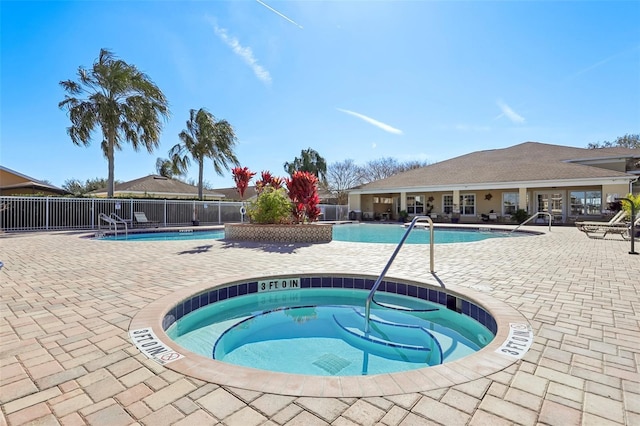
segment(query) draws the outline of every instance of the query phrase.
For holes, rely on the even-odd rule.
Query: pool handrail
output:
[[[111,226],[113,226],[115,234],[117,237],[118,229],[118,224],[120,223],[124,224],[125,236],[128,236],[127,222],[122,219],[117,215],[113,212],[109,217],[104,213],[100,213],[98,217],[102,221],[106,222],[109,226],[109,230],[111,230]],[[98,223],[98,229],[100,229],[100,221]]]
[[[522,226],[529,222],[540,215],[545,215],[545,214],[549,216],[549,221],[548,225],[549,227],[549,231],[551,231],[551,224],[553,220],[553,216],[548,212],[537,212],[523,222],[521,223],[512,230],[509,232],[512,233],[514,232]]]
[[[110,219],[111,217],[116,223],[116,236],[117,234],[117,223],[122,223],[124,226],[125,232],[125,236],[128,237],[128,224],[129,222],[127,220],[123,219],[117,214],[112,212],[110,215]]]
[[[434,274],[434,225],[432,219],[428,216],[415,216],[407,228],[404,234],[391,256],[380,275],[372,287],[365,303],[365,326],[364,330],[367,334],[369,331],[370,314],[371,304],[375,293],[385,276],[387,272],[411,231],[415,226],[416,223],[421,220],[428,220],[430,231],[430,272]]]

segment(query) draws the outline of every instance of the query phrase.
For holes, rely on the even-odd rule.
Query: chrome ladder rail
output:
[[[125,237],[128,237],[128,226],[127,222],[118,215],[115,213],[111,213],[110,216],[116,223],[115,227],[116,229],[116,236],[117,234],[117,223],[121,223],[124,225],[125,233]]]
[[[553,216],[548,212],[538,212],[533,215],[510,231],[510,234],[514,232],[522,226],[529,222],[540,215],[545,215],[545,214],[549,216],[549,231],[551,231],[551,225],[553,218]]]
[[[419,220],[428,220],[430,231],[430,272],[434,273],[434,225],[432,219],[428,216],[415,216],[394,251],[383,270],[370,291],[365,303],[365,326],[364,330],[367,334],[369,331],[370,314],[371,304],[375,293],[385,276],[387,272],[411,231]]]
[[[118,232],[118,224],[120,223],[124,224],[125,236],[128,236],[127,222],[122,219],[117,215],[113,212],[109,217],[104,213],[100,213],[99,215],[98,230],[101,230],[100,224],[100,220],[106,222],[109,226],[109,230],[111,230],[111,226],[113,226],[116,237]]]

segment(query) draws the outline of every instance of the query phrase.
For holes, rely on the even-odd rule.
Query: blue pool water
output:
[[[407,228],[403,225],[387,224],[345,224],[333,226],[333,239],[338,241],[357,242],[380,243],[388,243],[397,244],[405,233]],[[484,230],[481,228],[469,229],[436,227],[434,230],[434,243],[438,244],[449,243],[456,243],[480,241],[491,238],[501,238],[508,237],[516,234],[509,234],[509,231]],[[430,233],[429,228],[422,227],[415,227],[410,233],[405,243],[410,244],[426,244],[430,242]]]
[[[376,292],[376,304],[372,305],[369,333],[364,332],[364,306],[368,291],[355,289],[309,288],[276,292],[254,293],[216,302],[189,313],[172,324],[165,332],[183,348],[200,355],[237,365],[285,373],[331,376],[371,375],[416,369],[452,361],[476,352],[490,342],[494,336],[487,328],[471,318],[451,310],[443,305],[412,297],[384,292]]]
[[[397,244],[407,230],[405,226],[393,224],[345,224],[333,226],[333,239],[337,241]],[[152,241],[198,240],[209,239],[224,239],[224,229],[210,231],[181,231],[130,233],[126,235],[120,232],[117,236],[111,235],[102,237],[103,240]],[[507,231],[486,230],[475,228],[466,229],[456,228],[441,228],[435,228],[434,234],[435,244],[473,242],[493,238],[500,238],[524,235],[521,233],[511,234]],[[430,240],[429,228],[416,227],[410,233],[405,243],[410,244],[428,244]]]
[[[111,241],[117,240],[120,241],[166,241],[189,240],[220,239],[224,238],[224,230],[220,230],[206,231],[186,231],[151,232],[135,233],[129,233],[126,235],[121,232],[117,235],[111,235],[105,236],[99,239]]]

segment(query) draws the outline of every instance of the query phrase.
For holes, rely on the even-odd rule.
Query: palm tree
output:
[[[157,158],[156,163],[156,172],[161,176],[171,179],[182,174],[181,169],[180,171],[175,163],[169,159],[161,158]]]
[[[60,108],[67,109],[72,124],[67,130],[73,144],[89,146],[91,141],[91,134],[96,126],[102,127],[102,150],[108,161],[108,179],[107,192],[109,197],[113,197],[114,187],[114,151],[122,149],[122,142],[130,142],[137,152],[142,146],[150,153],[158,146],[160,133],[162,128],[161,118],[167,119],[169,115],[168,103],[162,92],[148,77],[134,66],[118,59],[107,49],[101,49],[98,57],[90,70],[80,66],[77,73],[79,81],[61,81],[60,84],[67,93],[64,100],[58,104]]]
[[[216,121],[215,117],[203,107],[198,110],[190,109],[190,119],[186,122],[187,129],[180,132],[179,136],[181,143],[176,144],[169,152],[169,157],[182,173],[185,173],[190,163],[189,155],[199,166],[198,183],[198,199],[203,200],[203,171],[205,158],[211,158],[217,175],[223,175],[223,169],[229,170],[229,163],[238,166],[239,162],[233,150],[237,140],[232,126],[225,120]]]
[[[291,177],[297,171],[309,172],[315,175],[322,183],[326,183],[326,173],[327,169],[326,160],[316,151],[310,148],[301,151],[301,158],[296,157],[292,163],[288,162],[284,163],[284,169]]]

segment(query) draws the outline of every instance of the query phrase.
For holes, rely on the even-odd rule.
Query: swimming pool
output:
[[[328,376],[345,376],[379,374],[423,368],[456,360],[476,352],[493,339],[494,335],[487,327],[470,317],[428,300],[384,291],[377,292],[368,332],[364,332],[365,317],[364,308],[369,290],[350,288],[303,288],[302,279],[291,279],[295,286],[283,292],[257,292],[218,301],[197,309],[177,321],[167,330],[167,334],[177,343],[189,351],[221,361],[247,367],[286,373]],[[423,297],[438,300],[439,293],[423,291]],[[359,287],[369,288],[373,284],[373,280],[359,280]],[[397,283],[387,282],[386,286],[397,290]],[[335,279],[335,285],[344,285],[344,279]],[[485,322],[493,328],[494,321],[485,318]],[[418,297],[418,289],[413,287],[411,291]],[[354,286],[356,280],[351,280],[347,285]]]
[[[406,231],[406,227],[398,224],[337,224],[333,226],[333,240],[349,242],[384,243],[397,244]],[[131,232],[127,235],[120,233],[116,235],[106,235],[98,238],[109,241],[168,241],[214,239],[222,239],[226,236],[224,230],[189,230],[138,232]],[[488,228],[470,227],[466,229],[461,227],[453,228],[435,226],[434,231],[435,244],[475,242],[493,238],[502,238],[526,235],[531,235],[531,233],[517,232],[512,234],[507,230],[499,230]],[[430,240],[429,229],[422,226],[416,226],[411,232],[405,242],[407,244],[428,244]]]

